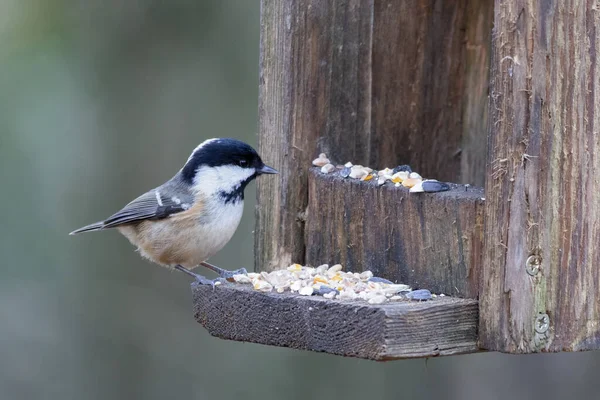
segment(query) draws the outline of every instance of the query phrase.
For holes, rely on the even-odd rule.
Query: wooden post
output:
[[[491,79],[489,152],[487,171],[485,215],[485,237],[480,319],[480,344],[484,349],[521,353],[537,351],[573,351],[600,348],[600,143],[598,133],[600,127],[600,74],[600,14],[598,2],[549,0],[542,1],[496,0],[495,6]]]
[[[262,0],[259,111],[259,151],[265,160],[281,171],[277,179],[259,180],[255,254],[255,267],[267,270],[305,261],[304,228],[308,201],[307,173],[311,161],[320,152],[326,152],[336,163],[350,161],[377,168],[407,163],[424,175],[448,181],[482,184],[484,180],[484,153],[488,75],[489,33],[491,29],[492,3],[488,0],[462,0],[452,1],[418,0],[396,1],[370,0]]]

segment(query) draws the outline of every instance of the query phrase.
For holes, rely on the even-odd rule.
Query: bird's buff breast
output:
[[[144,221],[135,226],[124,226],[119,229],[138,249],[143,256],[158,264],[171,267],[179,264],[189,269],[194,268],[214,255],[227,244],[237,229],[243,213],[243,202],[239,202],[211,209],[205,205],[194,211],[194,207],[186,211],[162,220],[152,221]]]

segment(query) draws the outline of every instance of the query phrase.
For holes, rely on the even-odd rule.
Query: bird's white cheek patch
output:
[[[195,191],[209,195],[221,192],[230,193],[240,186],[242,182],[251,177],[255,172],[255,168],[244,168],[232,165],[213,167],[202,166],[198,169],[194,181],[194,187]]]

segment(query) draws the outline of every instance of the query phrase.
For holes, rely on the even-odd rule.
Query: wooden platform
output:
[[[410,301],[371,305],[364,301],[344,301],[328,300],[318,296],[304,296],[288,293],[281,294],[256,292],[249,285],[227,284],[214,287],[192,284],[195,318],[211,335],[225,339],[293,348],[382,361],[387,360],[468,353],[477,351],[478,304],[477,300],[439,297],[429,301],[421,302]]]

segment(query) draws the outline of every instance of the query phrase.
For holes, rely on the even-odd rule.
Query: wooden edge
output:
[[[368,181],[361,181],[360,179],[344,178],[336,171],[328,174],[322,173],[320,168],[312,166],[309,170],[316,179],[321,179],[325,181],[342,183],[364,185],[379,190],[386,188],[398,191],[398,194],[404,196],[420,196],[427,195],[442,198],[470,199],[475,202],[480,203],[484,197],[484,188],[476,186],[446,182],[449,186],[451,190],[433,193],[409,193],[409,189],[404,187],[395,188],[391,181],[386,181],[385,185],[379,186],[376,179],[372,179]]]
[[[227,283],[214,288],[204,285],[192,284],[195,319],[206,328],[211,335],[225,339],[321,352],[380,361],[409,358],[428,357],[477,352],[478,302],[474,300],[443,297],[423,302],[404,301],[372,306],[364,301],[342,301],[328,300],[318,296],[304,296],[288,293],[281,294],[257,292],[248,285],[243,285]]]

